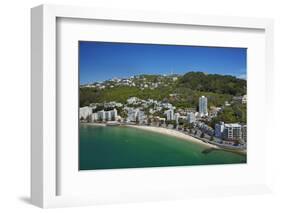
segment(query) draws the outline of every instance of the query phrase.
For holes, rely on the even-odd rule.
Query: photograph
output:
[[[96,41],[78,41],[79,98],[78,102],[79,110],[77,116],[79,120],[79,133],[78,144],[79,159],[78,166],[80,170],[123,169],[158,167],[215,165],[230,166],[229,164],[247,164],[247,48],[202,46],[188,45],[108,42]]]

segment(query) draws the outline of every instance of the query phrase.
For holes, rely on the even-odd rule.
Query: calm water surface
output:
[[[121,168],[133,168],[152,167],[173,166],[196,165],[225,164],[242,163],[246,163],[246,156],[221,150],[215,150],[199,144],[168,136],[157,133],[147,131],[128,127],[108,127],[84,125],[82,124],[80,128],[79,161],[79,166],[80,170],[108,169]]]

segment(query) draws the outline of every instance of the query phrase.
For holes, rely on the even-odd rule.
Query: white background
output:
[[[36,212],[41,210],[29,204],[30,155],[30,72],[30,8],[42,3],[77,4],[74,0],[41,1],[33,0],[10,0],[1,3],[0,16],[1,27],[0,40],[1,75],[0,80],[1,101],[0,108],[1,115],[0,142],[0,166],[1,170],[0,181],[0,212]],[[281,99],[281,84],[277,85],[281,80],[281,64],[278,60],[281,55],[281,19],[280,6],[277,0],[248,1],[244,0],[227,1],[223,0],[202,1],[176,0],[170,1],[152,0],[132,1],[114,0],[110,1],[80,0],[78,5],[85,6],[94,6],[130,9],[151,10],[165,12],[181,12],[195,14],[206,14],[263,17],[275,18],[275,86],[275,97]],[[281,140],[272,142],[280,149],[274,149],[272,155],[275,162],[272,166],[275,176],[275,182],[274,193],[269,195],[214,198],[197,198],[181,201],[170,201],[151,203],[125,204],[64,209],[46,210],[54,212],[66,211],[75,212],[79,211],[88,212],[191,212],[261,212],[280,212],[281,188],[281,156],[280,152],[281,146]],[[280,111],[276,110],[281,107],[281,103],[279,99],[277,104],[266,112],[268,116],[274,116],[275,123],[273,127],[278,132],[278,123],[280,119]]]

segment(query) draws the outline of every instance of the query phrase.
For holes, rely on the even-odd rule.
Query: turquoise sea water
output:
[[[108,127],[84,125],[80,125],[79,160],[79,166],[80,170],[108,169],[123,168],[135,168],[152,167],[175,166],[200,165],[223,164],[246,163],[246,155],[242,155],[222,150],[215,150],[199,144],[161,134],[133,128],[129,127]]]

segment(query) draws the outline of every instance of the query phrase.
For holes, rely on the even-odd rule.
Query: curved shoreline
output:
[[[161,127],[147,126],[129,125],[121,125],[123,126],[135,128],[140,129],[145,131],[149,131],[174,137],[185,140],[186,141],[200,144],[210,148],[222,149],[221,148],[213,144],[210,144],[202,141],[189,135],[183,133],[176,130],[163,128]],[[79,123],[83,125],[97,126],[101,126],[106,127],[106,124],[102,123]]]
[[[95,126],[101,126],[105,127],[107,125],[103,123],[81,123],[80,121],[80,125],[84,125]]]
[[[176,137],[182,139],[186,141],[197,143],[203,145],[207,147],[212,148],[220,149],[221,148],[217,146],[212,144],[206,143],[189,135],[183,133],[176,130],[163,128],[162,127],[144,126],[129,125],[125,125],[125,126],[135,128],[158,133],[170,136]]]
[[[219,150],[224,150],[229,152],[233,152],[233,153],[246,155],[248,153],[244,150],[239,150],[233,149],[226,147],[221,147],[217,145],[205,142],[196,138],[173,129],[169,129],[161,127],[149,126],[128,125],[127,125],[120,125],[122,126],[135,128],[140,129],[145,131],[149,131],[174,137],[185,140],[186,141],[203,145],[204,146],[209,148],[213,148]],[[106,124],[102,123],[79,123],[83,125],[95,126],[99,126],[106,127]]]

